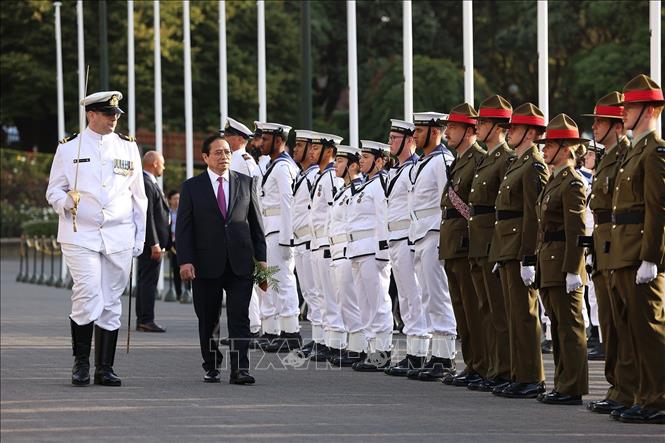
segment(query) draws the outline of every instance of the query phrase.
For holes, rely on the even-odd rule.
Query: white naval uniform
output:
[[[400,166],[389,171],[389,178],[386,189],[388,230],[389,234],[389,250],[392,270],[398,293],[401,317],[404,324],[403,332],[407,337],[406,350],[408,355],[422,357],[426,356],[429,348],[429,339],[426,316],[422,301],[422,292],[414,269],[414,253],[408,239],[411,222],[408,204],[408,192],[411,184],[409,180],[409,172],[418,160],[417,156],[413,155]]]
[[[54,157],[46,195],[46,199],[59,216],[58,241],[62,246],[63,256],[74,280],[71,319],[80,326],[95,322],[100,328],[111,331],[119,329],[122,306],[120,298],[127,285],[132,258],[132,250],[142,250],[145,237],[147,202],[143,180],[140,155],[136,143],[113,133],[101,136],[87,127],[83,133],[59,146]],[[66,193],[74,187],[79,139],[81,137],[77,189],[80,194],[77,216],[77,232],[73,231],[71,210],[73,203]]]
[[[332,262],[333,284],[336,303],[341,307],[342,319],[348,336],[346,350],[359,353],[366,351],[367,343],[364,332],[364,326],[360,312],[359,295],[353,282],[352,267],[351,262],[346,256],[348,225],[348,205],[355,192],[362,184],[362,179],[358,178],[343,188],[336,194],[330,214],[328,229]]]
[[[442,211],[440,206],[441,196],[448,177],[447,169],[454,160],[453,154],[443,145],[439,145],[431,153],[420,158],[409,174],[411,186],[408,196],[409,210],[412,222],[409,231],[409,239],[414,245],[414,263],[417,276],[421,286],[423,304],[428,321],[428,328],[432,336],[432,356],[451,359],[455,357],[456,324],[448,287],[448,282],[443,265],[438,256],[439,231],[442,218]]]
[[[261,175],[258,165],[252,156],[247,153],[244,147],[232,152],[232,156],[230,170],[255,178],[255,182],[254,185],[256,185],[256,177],[260,177]],[[257,291],[261,291],[259,287],[254,285],[249,307],[250,331],[252,333],[256,333],[260,331],[261,325],[260,300]]]
[[[334,197],[336,193],[343,185],[343,180],[335,175],[334,165],[331,161],[324,170],[319,173],[312,185],[310,196],[311,202],[309,211],[312,235],[311,250],[314,280],[316,286],[322,297],[323,303],[323,318],[324,340],[325,345],[334,349],[345,349],[347,339],[340,306],[336,301],[335,290],[333,283],[328,229],[329,213],[332,207]]]
[[[324,344],[323,318],[323,298],[314,281],[312,258],[310,247],[311,241],[311,229],[309,209],[310,203],[310,192],[319,170],[318,165],[312,165],[307,170],[301,171],[293,184],[293,198],[292,215],[294,239],[294,249],[295,267],[302,295],[308,307],[307,312],[307,318],[311,324],[313,342]]]
[[[293,201],[292,184],[297,174],[297,167],[289,155],[284,152],[268,164],[267,168],[261,180],[261,210],[266,241],[268,266],[277,266],[279,270],[275,275],[277,282],[277,290],[269,288],[261,303],[261,313],[263,332],[278,335],[282,332],[291,333],[299,332],[299,303],[294,272],[294,261],[292,243],[292,205]]]
[[[348,230],[347,257],[351,260],[354,285],[357,289],[365,335],[368,342],[368,352],[373,353],[391,350],[393,325],[392,303],[389,295],[390,269],[387,222],[387,207],[383,182],[387,180],[387,174],[383,171],[369,178],[357,191],[348,205]]]

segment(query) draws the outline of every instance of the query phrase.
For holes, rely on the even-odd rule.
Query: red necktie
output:
[[[222,214],[225,219],[227,215],[227,213],[226,200],[223,187],[223,177],[218,177],[217,182],[218,180],[218,186],[217,199],[218,205]]]

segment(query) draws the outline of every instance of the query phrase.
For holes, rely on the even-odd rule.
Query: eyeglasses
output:
[[[207,155],[209,156],[218,158],[231,156],[231,151],[229,150],[218,150],[211,152]]]

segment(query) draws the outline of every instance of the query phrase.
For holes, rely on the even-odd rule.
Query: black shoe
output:
[[[582,405],[582,395],[568,395],[556,392],[545,395],[540,401],[545,404],[570,405]]]
[[[226,337],[219,340],[219,345],[222,346],[229,346],[230,348],[231,341],[232,340],[228,337]]]
[[[540,402],[542,402],[544,398],[548,396],[552,396],[557,394],[559,393],[555,390],[557,389],[554,389],[548,393],[544,392],[541,393],[537,395],[536,400]]]
[[[110,331],[105,330],[95,325],[95,366],[94,383],[99,385],[110,386],[121,386],[121,380],[114,372],[113,368],[118,332],[118,330]]]
[[[261,337],[259,332],[255,332],[257,333],[250,333],[249,338],[249,343],[248,345],[249,349],[260,349],[259,341]]]
[[[665,424],[665,410],[660,410],[646,409],[639,407],[639,409],[631,409],[627,410],[621,414],[619,420],[624,423],[654,424]]]
[[[229,383],[232,384],[238,384],[242,385],[247,384],[254,384],[255,380],[253,376],[250,375],[248,370],[242,369],[231,373]]]
[[[326,357],[326,361],[327,361],[333,365],[335,365],[335,362],[340,360],[343,355],[344,355],[346,351],[345,350],[328,347],[327,349],[328,351]]]
[[[258,348],[263,350],[263,349],[271,344],[273,340],[275,340],[279,338],[279,336],[275,334],[264,333],[264,334],[254,339],[255,344]]]
[[[588,360],[595,361],[602,361],[605,359],[605,355],[601,344],[597,344],[596,346],[589,348],[588,354]]]
[[[304,357],[308,357],[310,354],[315,345],[315,341],[310,341],[310,342],[302,346],[299,350],[302,354]]]
[[[72,371],[71,384],[77,386],[84,386],[90,384],[90,365],[89,358],[92,345],[93,326],[92,322],[86,325],[80,326],[70,319],[73,353],[75,361]]]
[[[262,348],[265,352],[272,353],[279,353],[288,352],[299,349],[302,345],[302,338],[298,332],[294,333],[290,333],[282,332],[278,338],[272,340],[270,344]]]
[[[541,394],[545,394],[545,382],[528,383],[514,382],[505,387],[498,386],[491,392],[495,395],[507,398],[522,398],[527,399],[536,398]]]
[[[484,379],[480,382],[472,382],[467,385],[467,389],[472,390],[484,392],[493,392],[494,389],[501,391],[510,385],[510,381],[500,378],[496,378],[492,379]]]
[[[368,354],[365,360],[361,362],[355,363],[352,367],[355,371],[362,372],[382,372],[390,366],[391,359],[390,361],[391,351],[379,351],[372,354]]]
[[[325,344],[321,343],[316,343],[312,349],[309,354],[308,358],[312,361],[317,362],[327,362],[329,354],[328,348]]]
[[[161,326],[153,322],[149,323],[141,324],[142,323],[137,324],[136,329],[138,331],[144,332],[148,332],[161,333],[166,332],[166,328],[164,328]]]
[[[431,368],[419,373],[418,380],[423,381],[439,381],[448,374],[455,374],[455,360],[438,357],[431,357],[430,362]]]
[[[211,369],[213,370],[208,370],[204,376],[204,382],[209,383],[219,383],[220,381],[220,374],[219,370],[215,369]]]
[[[543,340],[541,343],[541,352],[544,354],[551,354],[553,353],[553,349],[552,340]]]
[[[601,400],[589,402],[586,406],[587,410],[597,413],[602,414],[610,414],[614,410],[619,408],[623,408],[625,407],[621,404],[612,400],[606,399]]]
[[[339,358],[335,357],[331,362],[334,366],[343,367],[351,367],[355,364],[361,362],[366,358],[366,354],[362,352],[347,351],[346,351]]]
[[[465,374],[463,375],[454,377],[451,384],[452,386],[461,387],[465,387],[469,385],[467,384],[473,383],[477,383],[483,380],[483,377],[476,373],[469,373]]]
[[[419,370],[423,368],[425,364],[425,357],[419,357],[411,355],[407,355],[406,358],[401,361],[395,365],[387,368],[383,371],[387,375],[403,377],[408,375],[409,371],[414,370]]]
[[[631,414],[640,410],[641,409],[639,405],[634,405],[629,408],[627,407],[620,407],[615,409],[610,413],[610,417],[615,420],[619,421],[621,416],[623,413],[628,412]]]

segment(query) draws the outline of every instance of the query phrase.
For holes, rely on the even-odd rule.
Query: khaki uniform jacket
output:
[[[600,271],[609,269],[610,261],[611,225],[612,200],[616,184],[615,180],[622,160],[630,146],[628,138],[624,136],[612,150],[604,155],[596,169],[592,183],[592,188],[588,207],[594,212],[593,251],[595,264],[594,271]]]
[[[443,213],[440,230],[439,255],[440,260],[468,257],[468,221],[463,217],[446,219],[446,211],[455,209],[448,195],[446,186],[441,199],[441,206]],[[473,178],[477,167],[486,155],[486,151],[478,144],[474,142],[461,156],[457,156],[451,170],[451,179],[448,184],[460,197],[467,204]]]
[[[628,224],[613,223],[611,238],[610,269],[619,269],[625,267],[639,265],[642,260],[657,264],[660,272],[665,268],[665,143],[654,131],[645,136],[629,149],[622,162],[616,178],[616,184],[613,200],[613,214],[615,218],[631,214],[643,214],[643,222]]]
[[[532,145],[524,154],[514,160],[506,172],[500,187],[495,204],[497,211],[509,211],[515,213],[513,218],[497,220],[492,241],[489,259],[493,262],[497,261],[518,260],[522,261],[525,266],[536,266],[536,251],[538,228],[538,221],[536,213],[536,202],[549,177],[549,172],[540,152],[536,146]]]
[[[561,171],[556,176],[552,176],[541,193],[537,201],[537,212],[539,223],[538,269],[541,288],[556,286],[565,286],[566,273],[578,274],[586,284],[586,274],[584,264],[584,248],[578,246],[578,236],[585,236],[586,182],[570,165]],[[564,241],[545,241],[545,237],[554,233],[565,236]]]
[[[487,213],[472,215],[469,220],[469,258],[485,257],[489,255],[496,220],[494,207],[501,183],[514,157],[514,151],[504,142],[492,152],[487,154],[476,170],[469,196],[469,204],[477,210],[483,207],[492,210]]]

